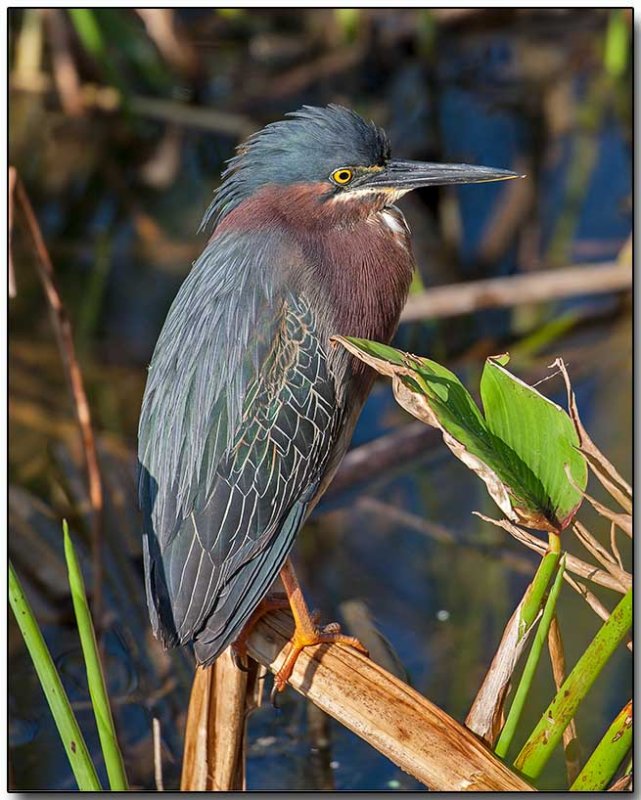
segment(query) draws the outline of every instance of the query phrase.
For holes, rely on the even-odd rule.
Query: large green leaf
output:
[[[509,458],[512,471],[523,486],[527,486],[532,508],[560,529],[566,528],[573,518],[583,498],[582,492],[587,484],[587,464],[579,449],[579,439],[569,415],[559,406],[513,375],[496,359],[488,358],[481,379],[480,390],[487,426],[494,435],[506,443],[505,456]]]
[[[381,373],[392,378],[396,399],[410,413],[442,431],[444,441],[454,454],[483,479],[490,494],[509,519],[540,530],[560,531],[569,525],[582,500],[582,494],[587,482],[587,469],[584,458],[578,450],[579,438],[566,411],[504,369],[509,357],[505,355],[487,359],[481,381],[481,394],[485,416],[481,413],[473,398],[454,373],[430,359],[416,357],[381,344],[351,337],[334,337],[350,352]]]

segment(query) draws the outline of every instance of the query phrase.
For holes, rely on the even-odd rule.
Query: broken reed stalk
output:
[[[211,667],[197,667],[192,687],[186,724],[184,752],[181,779],[181,791],[240,791],[245,789],[245,736],[246,720],[249,713],[260,704],[263,683],[259,681],[259,667],[251,661],[248,673],[237,669],[228,648]]]
[[[538,303],[573,296],[623,291],[630,290],[632,283],[631,266],[613,262],[599,264],[582,264],[555,270],[541,270],[528,274],[482,280],[431,288],[427,291],[409,297],[401,318],[405,322],[456,316],[488,308],[507,307],[530,303]]]
[[[550,533],[548,551],[543,557],[532,580],[506,626],[499,645],[476,696],[465,721],[466,726],[484,740],[489,746],[493,747],[502,730],[505,731],[504,704],[510,689],[513,674],[538,619],[545,592],[555,570],[560,557],[560,538]],[[505,756],[505,751],[499,754]]]
[[[93,580],[92,585],[92,614],[98,632],[101,627],[101,588],[102,584],[101,553],[103,498],[102,482],[98,462],[89,406],[81,372],[76,355],[71,324],[56,283],[53,265],[37,219],[26,190],[14,167],[9,167],[10,181],[14,180],[14,195],[18,206],[22,212],[30,235],[36,257],[37,271],[45,293],[61,357],[80,431],[87,473],[88,491],[91,509],[91,544]]]
[[[531,791],[532,787],[500,761],[476,736],[413,689],[355,650],[340,646],[321,645],[304,649],[297,661],[289,682],[291,686],[426,786],[435,791]],[[283,664],[293,629],[292,617],[284,612],[270,613],[259,621],[248,637],[247,644],[250,656],[274,672]]]
[[[162,748],[160,722],[158,718],[154,717],[152,721],[152,732],[154,759],[154,775],[156,790],[160,792],[164,791],[164,787],[162,765]]]

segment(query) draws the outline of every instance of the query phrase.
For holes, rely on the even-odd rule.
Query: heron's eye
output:
[[[353,175],[353,170],[346,168],[340,168],[332,173],[330,177],[333,182],[339,185],[345,185],[351,182]]]

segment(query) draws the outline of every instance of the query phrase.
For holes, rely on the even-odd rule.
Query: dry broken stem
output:
[[[466,791],[526,791],[532,788],[497,758],[476,736],[414,690],[371,660],[350,648],[323,645],[304,649],[299,657],[289,682],[291,686],[389,758],[402,769],[433,790]],[[283,612],[266,615],[251,632],[247,642],[250,656],[274,672],[278,670],[286,656],[293,627],[291,617]]]
[[[68,382],[80,432],[87,473],[88,491],[91,507],[91,533],[93,578],[92,583],[93,616],[99,630],[101,625],[101,534],[103,503],[103,490],[91,420],[91,415],[81,371],[77,360],[70,321],[57,286],[53,265],[38,222],[24,185],[14,171],[15,190],[14,194],[18,208],[22,211],[35,253],[38,272],[46,297],[63,364]]]

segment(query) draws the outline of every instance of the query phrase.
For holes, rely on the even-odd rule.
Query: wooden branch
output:
[[[432,703],[369,659],[352,649],[334,645],[323,645],[304,649],[297,661],[290,682],[291,686],[432,790],[467,791],[531,791],[532,787],[500,761],[477,737]],[[288,650],[288,640],[293,630],[292,618],[283,612],[265,615],[248,636],[248,650],[251,657],[275,672],[281,666]]]
[[[436,287],[409,297],[401,318],[403,322],[454,316],[470,313],[486,308],[509,307],[522,304],[542,302],[572,296],[622,291],[630,289],[632,285],[632,270],[630,266],[617,263],[575,265],[561,269],[539,271],[531,273]]]

